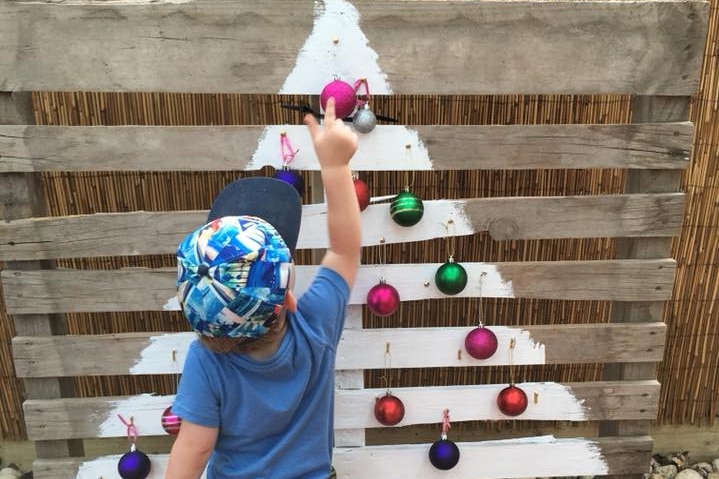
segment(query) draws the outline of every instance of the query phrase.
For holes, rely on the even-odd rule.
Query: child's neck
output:
[[[287,329],[287,324],[286,319],[284,319],[280,328],[276,334],[272,335],[271,339],[256,347],[246,353],[252,359],[260,361],[266,360],[272,357],[278,350],[281,344]]]

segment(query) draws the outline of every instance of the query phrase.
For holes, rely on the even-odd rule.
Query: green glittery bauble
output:
[[[467,272],[460,264],[455,262],[450,257],[450,260],[442,265],[437,271],[435,275],[435,283],[438,289],[443,293],[447,295],[455,295],[461,292],[466,287],[468,280]]]
[[[391,216],[394,222],[401,226],[408,227],[417,224],[423,216],[424,210],[423,202],[415,195],[406,190],[399,193],[393,200],[391,204],[390,211]]]

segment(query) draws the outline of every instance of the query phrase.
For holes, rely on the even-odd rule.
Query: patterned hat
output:
[[[292,263],[290,250],[274,227],[260,218],[248,216],[231,216],[214,220],[187,236],[177,250],[178,265],[177,294],[184,313],[194,330],[208,337],[246,337],[255,338],[264,335],[283,309]]]
[[[208,217],[208,223],[186,237],[177,250],[178,265],[177,294],[182,309],[194,330],[208,337],[244,337],[255,338],[264,335],[283,309],[291,269],[292,253],[296,247],[302,215],[301,200],[296,190],[286,182],[269,177],[252,177],[234,181],[225,187],[215,199]]]

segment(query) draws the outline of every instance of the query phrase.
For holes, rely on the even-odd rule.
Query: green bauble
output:
[[[408,227],[417,224],[423,216],[424,209],[422,200],[405,189],[396,196],[393,200],[390,207],[390,213],[394,222],[401,226]]]
[[[466,287],[468,280],[467,271],[458,263],[454,262],[453,258],[451,258],[439,268],[435,275],[435,283],[438,289],[443,293],[447,295],[455,295],[461,292]]]

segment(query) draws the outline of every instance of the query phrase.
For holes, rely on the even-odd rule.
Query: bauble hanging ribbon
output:
[[[517,341],[513,338],[510,341],[509,359],[510,375],[510,385],[501,390],[497,397],[497,405],[500,411],[507,416],[513,417],[521,415],[527,409],[528,403],[528,398],[525,392],[520,388],[515,385],[514,376],[513,351]]]
[[[279,179],[288,183],[293,186],[301,197],[304,195],[305,186],[304,179],[300,173],[295,170],[290,170],[290,165],[300,151],[293,148],[291,143],[285,131],[280,133],[280,150],[282,158],[282,169],[276,171],[275,178]]]
[[[398,397],[393,395],[390,389],[388,377],[388,371],[386,371],[383,377],[385,381],[387,390],[384,396],[376,398],[374,409],[375,418],[382,424],[386,426],[393,426],[398,424],[403,419],[405,412],[405,408],[403,403]],[[387,342],[385,353],[385,368],[389,369],[391,366],[390,346]]]
[[[429,460],[435,468],[442,470],[449,470],[456,466],[460,457],[460,452],[458,447],[453,441],[449,440],[447,435],[448,431],[451,426],[449,416],[449,410],[445,409],[443,412],[442,431],[440,440],[433,443],[429,451]]]
[[[163,412],[161,418],[161,424],[164,431],[171,435],[178,435],[181,427],[181,418],[172,412],[172,406],[168,406]],[[179,388],[179,375],[180,377],[179,368],[177,362],[177,349],[172,349],[172,361],[175,369],[176,383],[176,392]]]
[[[353,125],[356,131],[363,134],[367,134],[374,130],[377,124],[377,117],[372,111],[369,106],[370,95],[368,82],[366,78],[362,78],[355,83],[355,90],[357,91],[364,84],[365,96],[359,100],[359,108],[353,117]]]
[[[126,427],[128,440],[130,443],[130,451],[124,454],[120,459],[118,463],[118,473],[124,479],[144,479],[151,473],[151,462],[148,456],[136,448],[138,433],[132,417],[131,416],[129,424],[119,413],[117,416]]]

